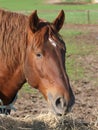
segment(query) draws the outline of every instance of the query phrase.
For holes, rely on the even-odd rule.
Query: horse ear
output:
[[[35,10],[31,15],[29,18],[29,26],[33,33],[35,33],[38,29],[39,19],[37,14],[37,10]]]
[[[55,20],[54,19],[53,24],[57,30],[58,31],[61,29],[64,23],[65,18],[65,14],[63,10],[61,10],[59,14]]]

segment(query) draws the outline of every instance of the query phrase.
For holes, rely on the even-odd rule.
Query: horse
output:
[[[5,10],[1,9],[0,12],[0,110],[4,109],[2,110],[4,111],[0,113],[10,114],[13,103],[16,99],[16,96],[19,91],[22,87],[24,83],[28,82],[29,85],[33,88],[37,89],[42,93],[50,107],[53,112],[57,115],[64,115],[70,111],[72,107],[75,102],[75,97],[72,90],[67,73],[65,65],[66,59],[66,46],[64,41],[59,33],[59,32],[62,27],[64,23],[65,15],[63,10],[61,10],[57,16],[53,21],[54,22],[49,22],[40,18],[39,17],[36,9],[35,11],[34,11],[28,16],[20,13],[12,12]]]

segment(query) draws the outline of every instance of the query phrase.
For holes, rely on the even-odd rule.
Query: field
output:
[[[18,3],[17,0],[8,0],[10,1],[4,0],[5,1],[0,0],[0,7],[6,9],[13,11],[17,11],[18,10],[20,12],[29,14],[31,12],[36,9],[38,10],[39,16],[44,18],[46,19],[53,20],[54,16],[56,16],[58,11],[62,9],[65,11],[66,17],[65,23],[83,24],[89,24],[87,23],[94,24],[98,24],[98,4],[83,4],[79,5],[79,4],[74,5],[76,4],[71,5],[67,4],[46,4],[48,3],[43,1],[45,0],[42,0],[40,3],[40,0],[34,1],[35,0],[30,0],[23,2],[23,0],[20,0]],[[50,0],[46,0],[48,1]],[[53,3],[53,0],[52,1]]]
[[[64,117],[58,118],[53,115],[50,114],[47,104],[43,97],[37,90],[33,89],[31,89],[26,83],[19,93],[18,96],[15,106],[18,110],[16,112],[12,111],[11,116],[5,117],[7,116],[0,116],[0,130],[97,130],[98,128],[98,73],[98,24],[89,24],[82,23],[84,24],[65,24],[60,32],[62,36],[66,43],[67,49],[66,62],[67,70],[74,93],[75,94],[76,102],[73,108],[71,113]],[[51,20],[57,16],[58,10],[63,9],[66,11],[71,10],[86,10],[90,9],[94,10],[98,10],[98,5],[77,5],[79,6],[74,5],[49,5],[49,3],[46,7],[42,2],[40,5],[40,0],[32,2],[32,0],[28,0],[28,2],[27,3],[22,0],[18,1],[21,3],[17,4],[17,1],[13,0],[5,1],[0,0],[0,7],[14,11],[25,11],[25,13],[30,13],[29,11],[36,9],[38,9],[39,16],[47,19]],[[51,10],[50,11],[50,6],[51,6]],[[30,2],[31,4],[28,3]]]

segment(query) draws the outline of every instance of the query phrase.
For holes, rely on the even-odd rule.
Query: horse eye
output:
[[[36,56],[40,58],[42,58],[43,55],[41,53],[37,53]]]

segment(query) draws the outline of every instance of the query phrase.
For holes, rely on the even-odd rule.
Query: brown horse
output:
[[[2,10],[0,10],[0,100],[2,105],[0,106],[9,106],[13,101],[17,93],[22,86],[26,81],[34,88],[38,89],[44,96],[47,101],[54,112],[55,114],[60,115],[64,114],[69,111],[72,106],[74,103],[75,99],[71,88],[70,85],[68,76],[66,72],[65,63],[65,57],[66,49],[65,44],[58,32],[61,29],[64,22],[64,12],[62,9],[61,11],[55,20],[51,23],[43,20],[39,18],[36,11],[33,12],[30,17],[24,15],[6,11]]]

